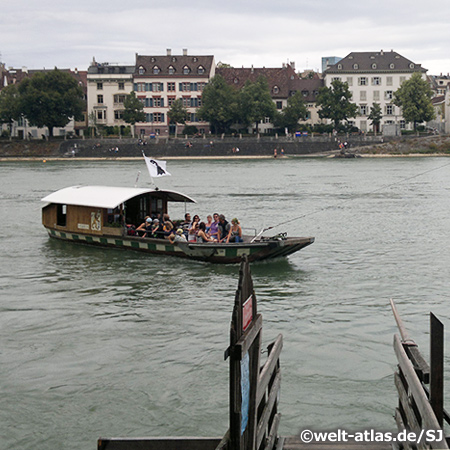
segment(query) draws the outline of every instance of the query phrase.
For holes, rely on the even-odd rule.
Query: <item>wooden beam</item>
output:
[[[236,359],[241,360],[243,356],[247,353],[252,344],[257,337],[262,327],[262,315],[258,314],[256,318],[249,327],[232,349],[233,355]]]
[[[441,427],[443,426],[443,407],[444,403],[443,399],[444,395],[444,326],[433,313],[430,313],[430,364],[431,368],[430,379],[430,402],[437,419]]]
[[[184,450],[215,450],[217,446],[222,440],[219,438],[207,438],[185,437],[160,437],[158,438],[100,438],[98,441],[98,450],[178,450],[181,448]]]
[[[276,339],[273,346],[268,358],[265,363],[260,373],[257,393],[256,402],[258,406],[262,398],[268,385],[274,371],[282,349],[283,345],[283,339],[281,333]]]

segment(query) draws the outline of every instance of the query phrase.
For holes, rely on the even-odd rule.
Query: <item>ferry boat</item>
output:
[[[145,216],[154,216],[168,213],[168,205],[173,202],[196,203],[193,199],[184,194],[169,190],[142,188],[102,186],[72,186],[57,191],[43,198],[43,202],[47,203],[42,210],[42,223],[51,238],[98,246],[128,249],[156,254],[161,254],[217,263],[239,263],[243,255],[247,256],[249,261],[257,261],[290,255],[313,243],[314,237],[287,237],[286,233],[270,237],[259,235],[250,236],[244,235],[242,243],[224,243],[210,242],[206,243],[176,242],[172,243],[166,238],[148,238],[130,234],[129,227],[125,224],[141,224]]]

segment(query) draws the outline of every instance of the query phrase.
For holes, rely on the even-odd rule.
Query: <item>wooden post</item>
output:
[[[430,402],[440,426],[443,427],[443,372],[444,350],[444,325],[436,317],[433,313],[430,313]]]

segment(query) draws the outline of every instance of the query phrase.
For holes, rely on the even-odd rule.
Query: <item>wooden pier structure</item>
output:
[[[281,378],[280,356],[283,345],[283,338],[281,334],[267,348],[268,355],[265,362],[261,363],[263,320],[257,309],[257,300],[254,290],[248,260],[244,257],[240,267],[238,288],[236,292],[230,330],[230,344],[225,353],[225,359],[229,359],[229,428],[222,437],[166,437],[132,438],[98,438],[97,450],[363,450],[401,450],[448,449],[448,441],[443,430],[444,421],[448,423],[450,418],[443,406],[443,325],[431,314],[431,362],[429,366],[421,355],[415,342],[409,337],[392,300],[391,305],[402,337],[394,335],[394,348],[398,361],[398,369],[395,375],[395,384],[398,391],[399,405],[395,412],[398,431],[389,431],[397,442],[361,442],[354,438],[341,442],[334,439],[323,441],[312,440],[305,443],[300,436],[280,437],[278,432],[281,416],[279,409]],[[421,438],[419,442],[398,441],[397,435],[401,433],[414,433]]]

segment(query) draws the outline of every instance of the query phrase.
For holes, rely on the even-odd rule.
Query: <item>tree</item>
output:
[[[172,104],[168,112],[169,121],[175,124],[175,136],[177,136],[177,124],[185,124],[189,117],[189,113],[183,105],[182,99],[176,99]]]
[[[18,90],[16,85],[10,85],[3,88],[0,92],[0,124],[8,124],[9,128],[10,136],[12,133],[12,124],[14,120],[19,120],[21,114],[19,100]]]
[[[339,122],[343,120],[348,121],[349,118],[356,117],[358,109],[357,105],[351,102],[352,95],[348,88],[348,84],[335,79],[331,84],[331,87],[324,87],[320,89],[316,101],[317,105],[320,106],[319,115],[320,118],[326,118],[331,119],[334,123],[334,128],[338,130]]]
[[[236,121],[237,115],[237,107],[238,99],[236,90],[225,82],[224,78],[220,75],[215,75],[204,88],[202,96],[202,106],[198,109],[198,114],[200,118],[210,123],[213,132],[218,133],[223,133],[229,131],[231,125]]]
[[[256,131],[258,134],[258,123],[267,117],[273,120],[276,114],[276,107],[272,99],[266,78],[261,76],[254,82],[247,80],[240,93],[240,101],[239,114],[240,112],[242,122],[247,125],[256,124]]]
[[[283,109],[281,113],[277,114],[275,121],[275,125],[280,128],[288,128],[289,132],[297,131],[298,121],[307,119],[308,111],[303,99],[301,92],[297,91],[294,95],[288,98],[287,102],[287,106]]]
[[[127,123],[134,126],[136,122],[145,122],[146,116],[143,110],[143,105],[141,101],[137,98],[135,92],[132,92],[126,96],[124,100],[124,105],[123,120]]]
[[[379,131],[379,127],[382,117],[382,113],[381,106],[377,103],[373,103],[371,108],[370,113],[368,116],[368,119],[371,120],[371,124],[375,133]]]
[[[415,72],[410,79],[403,82],[399,89],[394,92],[393,104],[403,109],[402,110],[402,115],[407,122],[414,122],[414,129],[416,129],[418,123],[431,121],[435,116],[435,114],[431,99],[433,95],[432,91],[427,81],[423,79],[419,72]]]
[[[31,77],[25,79],[18,85],[19,101],[19,107],[21,112],[32,125],[40,127],[47,127],[49,131],[49,135],[53,137],[53,127],[65,127],[72,119],[81,120],[83,116],[82,114],[85,109],[85,105],[83,89],[78,83],[69,73],[63,72],[55,68],[52,72],[38,72]]]

